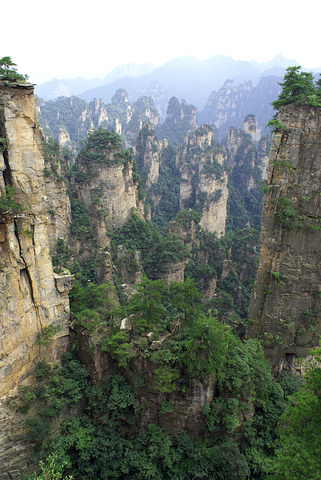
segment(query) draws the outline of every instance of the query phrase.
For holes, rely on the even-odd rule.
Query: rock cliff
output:
[[[147,190],[158,181],[159,176],[160,158],[163,147],[163,142],[157,140],[154,134],[154,125],[149,122],[145,122],[142,126],[142,128],[138,136],[136,144],[136,160],[139,171],[144,183],[144,185]]]
[[[63,151],[59,144],[50,139],[45,145],[44,150],[44,161],[45,165],[44,172],[44,180],[48,206],[47,213],[49,216],[48,228],[49,252],[51,256],[56,253],[57,241],[60,239],[67,239],[70,233],[71,211],[70,199],[67,190],[68,171],[70,167],[68,158]]]
[[[249,311],[249,325],[247,331],[249,336],[262,336],[266,356],[274,368],[275,372],[279,373],[285,368],[295,367],[299,358],[306,357],[310,349],[318,344],[321,331],[320,313],[321,309],[321,295],[320,291],[321,277],[319,265],[321,260],[320,252],[321,230],[320,190],[321,176],[321,150],[320,146],[321,130],[321,108],[289,105],[281,108],[278,117],[283,129],[274,134],[270,153],[266,191],[264,195],[264,202],[260,243],[260,256]]]
[[[187,136],[186,135],[184,144],[178,148],[177,157],[177,166],[181,169],[180,192],[180,197],[179,199],[180,209],[197,208],[202,214],[200,225],[204,230],[224,234],[227,212],[228,187],[227,184],[228,175],[224,163],[226,156],[224,149],[220,148],[212,142],[213,133],[211,127],[204,125]]]
[[[24,435],[18,418],[10,413],[6,406],[6,397],[15,393],[18,386],[30,381],[29,375],[37,362],[45,356],[48,361],[56,361],[69,345],[68,321],[69,317],[69,307],[68,292],[72,284],[72,277],[54,275],[49,254],[48,225],[48,200],[46,195],[44,177],[43,136],[39,126],[35,99],[32,85],[13,83],[5,86],[0,85],[0,133],[3,147],[0,155],[2,200],[4,196],[4,188],[10,188],[14,196],[15,205],[20,205],[21,209],[2,208],[0,226],[0,292],[1,298],[0,321],[1,328],[0,343],[0,400],[1,404],[0,431],[1,479],[18,478],[25,469],[28,456],[27,447],[19,442]],[[50,348],[43,352],[42,341],[50,332],[55,334]]]
[[[271,103],[277,96],[280,90],[278,83],[282,79],[271,75],[272,76],[262,77],[257,86],[254,86],[251,80],[238,85],[231,80],[227,80],[224,84],[217,92],[213,91],[209,97],[203,111],[198,114],[199,124],[208,123],[215,127],[219,130],[221,139],[223,139],[227,133],[229,127],[233,125],[237,128],[242,127],[243,119],[250,113],[255,115],[259,128],[257,135],[264,132],[267,123],[273,114]]]
[[[135,181],[133,173],[133,157],[130,151],[123,151],[120,144],[113,144],[113,140],[107,140],[106,145],[102,145],[102,154],[98,161],[94,158],[95,154],[94,150],[95,146],[88,145],[88,150],[81,153],[78,159],[77,166],[79,179],[81,174],[82,181],[78,182],[76,187],[79,200],[83,201],[90,209],[92,222],[95,226],[97,235],[98,245],[103,246],[109,243],[108,239],[109,237],[108,232],[120,227],[130,218],[132,209],[137,209],[142,217],[143,215],[143,204],[139,195],[138,183]],[[102,136],[104,131],[109,137],[109,132],[101,130]],[[88,157],[93,153],[92,159]]]
[[[101,99],[94,99],[89,103],[77,97],[61,97],[54,101],[47,102],[41,98],[38,103],[38,109],[40,122],[44,130],[45,136],[53,138],[58,142],[60,146],[67,147],[73,151],[80,146],[81,141],[86,139],[88,132],[99,127],[107,128],[110,130],[114,129],[118,134],[122,135],[125,148],[134,147],[137,135],[144,121],[148,121],[156,125],[159,123],[159,115],[151,97],[142,96],[136,101],[130,104],[128,93],[123,89],[118,89],[109,104],[104,104]]]
[[[228,130],[227,140],[225,144],[228,155],[228,162],[232,170],[232,175],[236,177],[236,184],[241,188],[248,191],[258,184],[259,180],[265,180],[267,175],[267,168],[269,156],[269,149],[270,147],[269,136],[261,136],[261,130],[257,125],[254,115],[250,114],[245,117],[242,130],[231,126]]]
[[[193,105],[187,105],[186,101],[182,98],[181,104],[176,97],[172,97],[168,103],[166,120],[162,125],[158,125],[156,129],[157,138],[166,139],[172,145],[177,146],[184,141],[184,136],[197,128],[197,108]]]

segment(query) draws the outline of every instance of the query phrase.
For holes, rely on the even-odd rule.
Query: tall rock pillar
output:
[[[28,462],[27,447],[23,443],[25,433],[17,415],[6,407],[6,397],[16,393],[17,388],[30,380],[30,374],[39,360],[56,361],[69,346],[69,332],[68,328],[69,310],[68,291],[72,283],[72,276],[59,276],[54,274],[49,254],[47,228],[49,218],[44,178],[43,137],[39,127],[35,99],[32,85],[11,83],[4,86],[0,84],[0,134],[2,146],[0,156],[0,183],[2,198],[6,187],[14,189],[13,198],[15,204],[20,204],[22,208],[5,208],[2,201],[0,212],[0,389],[0,452],[1,464],[0,479],[21,478]],[[45,352],[37,340],[50,331],[50,324],[52,332],[57,332],[53,339],[50,347]]]
[[[308,106],[299,106],[289,105],[280,109],[278,118],[282,126],[282,132],[274,134],[270,152],[267,184],[265,190],[260,243],[260,255],[249,310],[249,322],[247,333],[250,337],[261,335],[266,356],[277,374],[283,369],[294,367],[300,357],[306,357],[312,347],[318,345],[321,332],[321,109]]]

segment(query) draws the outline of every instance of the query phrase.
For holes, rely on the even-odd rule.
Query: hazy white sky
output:
[[[289,59],[294,59],[306,69],[321,66],[320,31],[320,21],[315,0],[306,0],[299,4],[293,0],[270,0],[263,2],[256,0],[191,0],[89,0],[56,0],[50,3],[43,0],[16,0],[2,5],[1,24],[0,57],[9,55],[17,65],[20,73],[28,74],[31,82],[40,84],[54,77],[67,78],[82,76],[86,78],[103,77],[116,66],[131,62],[139,63],[149,62],[157,66],[181,55],[189,55],[201,60],[220,53],[242,60],[270,61],[278,52]]]

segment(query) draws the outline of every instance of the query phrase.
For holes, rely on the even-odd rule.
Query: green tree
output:
[[[7,56],[0,58],[0,81],[13,81],[25,83],[26,79],[27,81],[27,76],[22,75],[17,72],[16,65],[17,64],[13,63],[10,56]]]
[[[71,480],[74,478],[69,475],[64,477],[63,473],[66,466],[65,464],[60,462],[57,455],[49,455],[45,461],[40,461],[39,464],[40,468],[38,472],[36,472],[27,479],[30,480],[59,480],[63,479],[67,480]]]
[[[304,378],[304,383],[301,389],[291,397],[291,404],[285,411],[279,424],[280,436],[279,448],[277,450],[277,456],[271,468],[272,476],[272,480],[300,480],[304,479],[317,480],[321,479],[321,459],[320,455],[321,447],[321,369],[317,364],[321,359],[321,346],[314,351],[312,364],[308,370]]]
[[[177,282],[171,282],[170,288],[170,292],[172,296],[172,306],[175,312],[182,314],[186,323],[199,315],[202,309],[202,304],[200,303],[201,295],[196,286],[196,281],[190,278],[186,278],[183,283]]]
[[[311,73],[300,71],[302,66],[294,66],[286,69],[283,82],[278,84],[283,88],[277,100],[276,100],[270,104],[276,109],[288,104],[295,103],[299,105],[308,104],[315,106],[320,105],[320,99],[317,98],[313,74]]]
[[[164,316],[165,311],[162,302],[164,296],[165,286],[162,280],[150,280],[145,276],[137,287],[138,293],[134,295],[128,305],[128,311],[131,313],[138,313],[139,315],[135,321],[136,325],[145,328],[156,328]]]
[[[23,210],[23,206],[19,203],[14,200],[14,196],[16,192],[14,187],[10,186],[6,186],[5,188],[0,188],[0,215],[9,214],[14,214],[22,211]]]

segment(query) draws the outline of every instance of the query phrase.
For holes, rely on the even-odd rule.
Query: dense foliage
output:
[[[147,192],[146,197],[146,203],[150,208],[153,222],[158,230],[163,233],[168,227],[169,222],[174,219],[179,209],[179,190],[180,172],[176,165],[175,160],[176,150],[171,146],[169,146],[162,151],[160,163],[159,177],[157,183],[153,184]]]
[[[313,74],[307,72],[301,71],[301,66],[288,67],[285,74],[283,82],[279,84],[282,88],[282,90],[277,100],[272,102],[272,106],[276,109],[280,109],[282,106],[294,103],[301,105],[321,106],[321,83],[320,78],[315,85]]]
[[[321,360],[321,346],[313,352],[310,364],[304,378],[304,382],[301,389],[297,393],[291,397],[291,403],[282,415],[279,427],[280,438],[276,452],[276,457],[272,462],[270,470],[272,480],[296,480],[307,479],[316,480],[320,478],[321,472],[321,461],[320,457],[321,439],[321,399],[320,395],[321,379],[320,358]]]
[[[71,236],[82,246],[76,259],[64,239],[59,239],[53,262],[57,265],[67,265],[77,278],[70,295],[74,329],[81,332],[82,353],[86,358],[94,353],[106,360],[105,381],[93,384],[87,369],[77,358],[75,349],[64,356],[61,365],[38,364],[35,371],[35,386],[22,388],[15,407],[22,414],[27,413],[28,438],[47,459],[32,478],[70,478],[86,480],[127,478],[132,479],[182,480],[186,479],[245,480],[319,478],[320,373],[318,367],[308,370],[302,389],[290,397],[299,388],[297,376],[284,375],[278,382],[273,379],[258,339],[244,340],[244,333],[251,288],[254,274],[262,193],[259,189],[260,172],[256,148],[249,135],[240,132],[241,139],[230,179],[228,236],[218,238],[216,234],[203,231],[199,224],[205,200],[194,195],[186,210],[178,212],[180,172],[176,165],[174,147],[170,145],[161,153],[159,181],[146,193],[153,221],[143,220],[134,209],[126,224],[109,233],[111,245],[100,249],[92,220],[93,209],[78,199],[76,185],[96,176],[99,165],[134,162],[132,150],[123,150],[121,139],[115,132],[101,128],[89,134],[73,170]],[[165,416],[177,422],[183,404],[191,395],[196,384],[200,389],[206,382],[213,382],[213,399],[206,402],[199,418],[202,428],[196,435],[192,428],[170,435],[161,425]],[[312,104],[319,99],[319,84],[311,89],[311,77],[296,66],[287,71],[277,108],[289,103]],[[194,109],[172,98],[168,110],[168,121],[158,131],[177,145],[190,127]],[[110,253],[113,262],[113,280],[99,284],[98,265],[101,251]],[[166,284],[160,279],[171,266],[186,260],[185,281]],[[109,111],[125,117],[129,110],[126,92],[117,91]],[[291,223],[294,215],[288,202],[278,204],[278,222]],[[168,222],[173,219],[188,235],[183,239],[165,232]],[[219,178],[227,166],[215,162],[206,162],[204,171]],[[122,291],[124,270],[126,281],[141,278],[128,296]],[[50,143],[46,148],[53,166],[59,153],[56,144]],[[157,399],[157,422],[147,420],[152,410],[149,395]],[[135,107],[142,114],[153,105],[143,97]],[[137,156],[136,182],[139,172],[145,181],[143,157]],[[141,116],[133,112],[131,130],[139,132]],[[60,417],[65,419],[49,441],[52,423]],[[248,177],[254,179],[255,187],[248,189]],[[194,187],[199,179],[192,166]],[[202,296],[214,286],[215,295]],[[45,339],[41,338],[39,345],[46,347]],[[243,228],[248,223],[257,229]],[[281,416],[282,420],[278,431],[277,424]]]
[[[174,235],[166,234],[162,236],[156,229],[153,223],[141,219],[133,212],[131,218],[120,228],[113,233],[112,240],[112,245],[115,251],[119,245],[125,246],[127,250],[133,252],[138,251],[141,253],[143,269],[150,278],[155,279],[173,263],[185,259],[188,255],[186,250]]]
[[[258,340],[249,340],[244,343],[225,326],[212,317],[202,315],[199,295],[194,282],[188,279],[182,284],[172,283],[168,290],[159,280],[152,281],[145,278],[138,287],[138,291],[124,308],[128,314],[133,313],[133,331],[125,333],[116,318],[126,312],[107,304],[103,286],[74,290],[71,297],[71,306],[83,328],[88,326],[80,313],[101,303],[99,327],[101,340],[100,347],[109,353],[117,365],[102,385],[91,385],[88,370],[76,359],[76,350],[64,355],[61,366],[52,366],[42,361],[36,368],[34,374],[36,384],[32,387],[23,387],[14,407],[20,412],[28,412],[29,437],[39,451],[46,444],[44,452],[49,458],[42,465],[38,479],[46,471],[57,479],[67,475],[84,480],[125,478],[134,479],[227,479],[244,480],[248,478],[263,479],[268,459],[272,457],[277,437],[275,430],[277,419],[286,406],[286,394],[291,390],[281,383],[275,385]],[[180,394],[181,399],[190,394],[194,379],[201,381],[211,375],[217,388],[214,401],[205,404],[203,411],[205,421],[203,436],[197,442],[188,432],[182,431],[176,436],[169,435],[160,426],[150,423],[147,428],[139,428],[139,417],[144,414],[144,407],[137,408],[137,392],[142,387],[158,391],[162,398],[161,407],[164,413],[175,416],[180,415],[172,395]],[[151,350],[143,341],[145,332],[152,331],[161,336],[174,317],[180,321],[180,327],[158,350]],[[68,411],[67,419],[48,444],[47,439],[52,421],[60,414]],[[148,385],[144,369],[137,372],[134,364],[143,356],[153,370],[152,385]],[[252,413],[241,427],[240,418],[252,409]],[[170,301],[173,309],[166,308]],[[244,439],[237,441],[239,434]],[[255,404],[257,411],[253,416]]]

